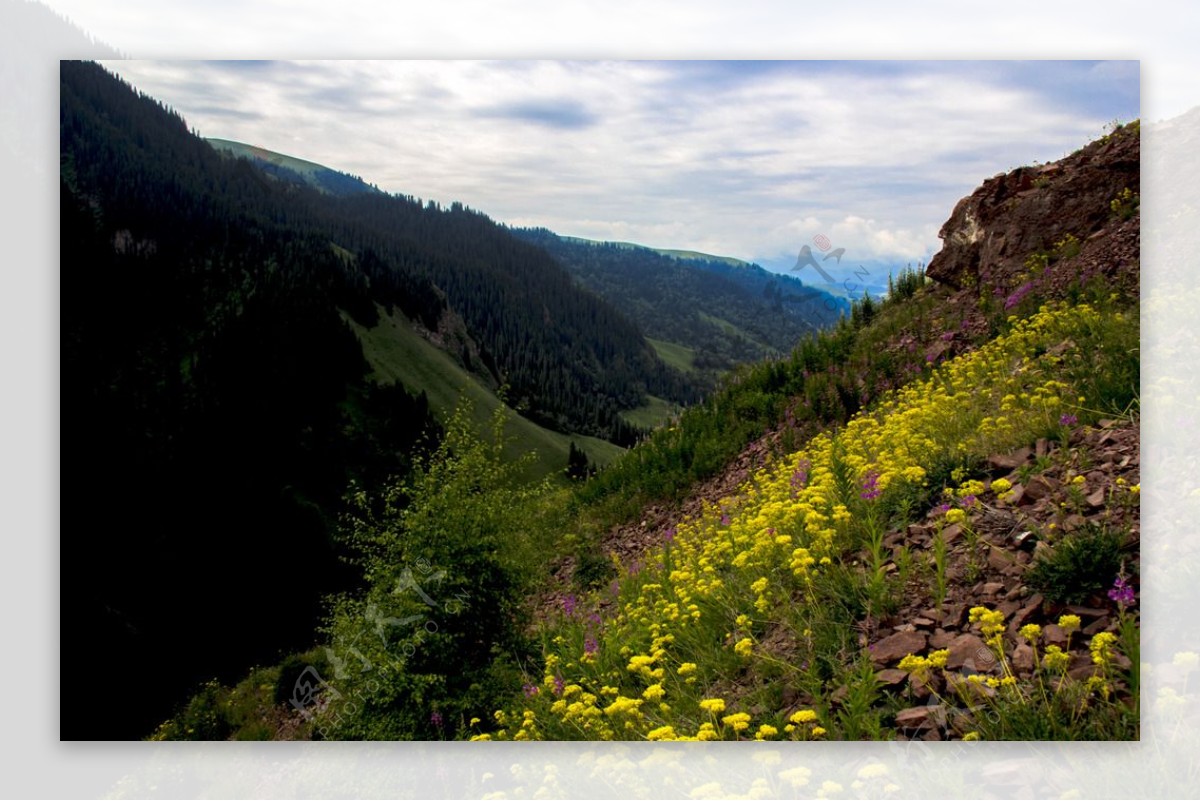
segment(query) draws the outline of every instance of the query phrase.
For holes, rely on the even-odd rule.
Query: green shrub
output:
[[[1090,525],[1079,531],[1066,536],[1053,547],[1048,556],[1037,558],[1027,576],[1028,584],[1054,603],[1083,603],[1092,595],[1103,591],[1111,586],[1121,567],[1121,549],[1124,538],[1119,533],[1100,526]]]
[[[527,485],[518,481],[523,465],[504,460],[503,411],[496,416],[492,441],[482,441],[473,434],[468,411],[459,408],[447,425],[445,440],[434,455],[418,466],[413,477],[389,487],[377,498],[358,491],[350,499],[353,512],[344,519],[344,537],[357,554],[369,587],[361,596],[336,598],[327,633],[329,704],[315,723],[320,737],[344,739],[449,739],[467,729],[469,711],[496,706],[518,675],[513,665],[527,650],[528,596],[543,576],[554,538],[562,533],[564,503],[556,502],[550,484]]]

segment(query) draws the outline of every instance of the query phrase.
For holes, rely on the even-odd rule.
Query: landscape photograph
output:
[[[63,524],[58,559],[61,740],[678,741],[1137,741],[1141,739],[1141,73],[1138,61],[111,61],[59,62],[59,230]]]

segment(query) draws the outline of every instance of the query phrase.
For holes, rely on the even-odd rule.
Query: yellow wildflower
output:
[[[766,724],[761,724],[755,735],[755,740],[764,740],[772,738],[778,735],[778,730],[776,727]]]
[[[1065,652],[1057,645],[1049,645],[1043,658],[1042,662],[1045,667],[1050,670],[1060,672],[1064,671],[1070,663],[1070,655]]]
[[[647,733],[646,738],[651,741],[667,741],[676,739],[674,727],[670,725],[665,725],[654,729]]]
[[[722,723],[733,728],[734,731],[739,732],[748,728],[751,718],[749,714],[742,712],[727,715],[722,718]]]
[[[810,709],[805,709],[794,712],[789,718],[791,723],[799,725],[805,723],[814,722],[818,719],[816,712]]]

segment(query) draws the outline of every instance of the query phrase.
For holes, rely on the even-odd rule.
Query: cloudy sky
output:
[[[459,200],[511,225],[548,227],[559,233],[729,255],[783,270],[794,264],[799,248],[822,233],[852,261],[901,264],[926,260],[941,246],[936,234],[957,200],[990,176],[1023,164],[1057,159],[1103,133],[1108,122],[1139,117],[1139,66],[1137,61],[928,62],[704,61],[374,61],[277,62],[119,61],[105,64],[135,86],[178,110],[202,135],[243,141],[358,175],[388,191],[441,201]]]

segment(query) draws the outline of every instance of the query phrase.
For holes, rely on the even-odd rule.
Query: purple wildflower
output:
[[[731,521],[729,515],[726,513],[722,515],[720,522],[721,522],[721,525],[726,526],[730,525]]]
[[[576,599],[574,595],[567,595],[562,602],[563,610],[568,617],[573,615],[576,607]]]
[[[808,470],[811,463],[807,460],[802,460],[791,478],[791,485],[794,495],[806,485],[808,478]]]
[[[561,675],[556,675],[554,679],[554,694],[557,696],[561,696],[565,686],[565,682]]]
[[[667,543],[673,542],[676,534],[676,527],[671,527],[666,530],[665,535],[665,539]]]
[[[584,646],[584,654],[588,656],[592,656],[596,654],[599,648],[597,640],[593,637],[589,637],[585,639]]]
[[[968,508],[973,506],[976,504],[977,500],[976,496],[972,494],[963,497],[960,501],[960,505],[964,508]]]
[[[599,627],[602,623],[602,618],[598,612],[594,612],[589,615],[589,622]]]
[[[610,593],[615,597],[619,595],[620,589],[619,581],[615,579],[610,583]]]
[[[441,727],[443,723],[443,718],[439,711],[434,711],[430,716],[430,722],[436,727]]]
[[[867,473],[863,480],[860,497],[865,500],[874,500],[879,497],[882,491],[877,485],[879,474],[875,469]]]
[[[1004,311],[1010,310],[1014,307],[1033,289],[1034,285],[1032,282],[1027,282],[1019,287],[1011,294],[1006,299],[1004,305]]]
[[[1067,427],[1075,426],[1078,422],[1078,418],[1075,414],[1064,413],[1059,420],[1060,425]]]
[[[523,685],[523,690],[524,694],[527,698],[531,698],[535,696],[539,693],[539,688],[531,683],[527,683]]]
[[[1132,586],[1127,583],[1123,577],[1118,576],[1115,581],[1113,586],[1107,594],[1110,599],[1123,606],[1127,606],[1133,604],[1135,599],[1135,594]]]
[[[937,507],[935,511],[940,515],[944,515],[950,510],[951,506],[949,503],[942,503]]]

